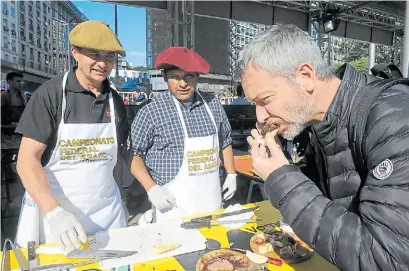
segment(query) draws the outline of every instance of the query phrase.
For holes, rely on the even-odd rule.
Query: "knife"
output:
[[[35,242],[33,241],[29,241],[28,244],[27,249],[28,247],[28,269],[29,271],[33,271],[34,269],[38,267],[38,261],[35,249]]]
[[[254,211],[260,207],[258,206],[254,206],[256,207],[247,208],[235,211],[224,213],[217,215],[211,215],[200,217],[194,218],[189,221],[196,222],[201,222],[209,220],[212,220],[220,218],[225,217],[242,214],[245,213],[249,212]]]
[[[107,250],[82,250],[78,249],[70,252],[66,255],[67,258],[72,259],[81,259],[81,258],[85,259],[90,259],[97,258],[104,259],[111,258],[109,259],[127,257],[133,255],[137,253],[137,251],[129,251]]]
[[[243,219],[241,220],[219,221],[191,221],[183,222],[181,225],[182,228],[189,229],[194,229],[206,227],[210,228],[212,226],[222,225],[225,224],[244,223],[251,223],[261,221],[261,219]]]

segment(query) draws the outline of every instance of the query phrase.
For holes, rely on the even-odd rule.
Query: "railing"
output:
[[[219,98],[219,99],[222,104],[227,105],[231,103],[235,98],[236,97],[223,97]]]
[[[118,90],[118,92],[122,98],[125,104],[125,105],[134,104],[137,102],[134,96],[133,92],[119,92]],[[144,92],[140,92],[140,95],[143,95],[145,98],[146,99],[148,98],[147,94]]]

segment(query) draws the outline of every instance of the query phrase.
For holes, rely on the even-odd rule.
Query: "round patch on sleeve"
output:
[[[380,180],[384,180],[386,179],[392,174],[393,170],[393,163],[388,159],[387,159],[383,161],[373,169],[373,173],[374,177]]]

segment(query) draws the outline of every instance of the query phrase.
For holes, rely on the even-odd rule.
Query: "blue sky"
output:
[[[126,59],[135,66],[146,66],[146,12],[145,8],[140,8],[122,5],[118,5],[118,36],[127,53]],[[109,24],[110,28],[114,31],[115,27],[114,22],[114,5],[109,3],[105,3],[88,1],[84,1],[73,1],[76,6],[91,20],[98,20],[103,21]]]

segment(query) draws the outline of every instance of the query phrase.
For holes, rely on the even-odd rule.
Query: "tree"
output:
[[[149,71],[146,67],[142,66],[137,66],[135,67],[134,67],[130,70],[141,71]]]
[[[363,57],[357,60],[352,62],[351,65],[356,69],[359,71],[364,72],[368,72],[368,57]]]

